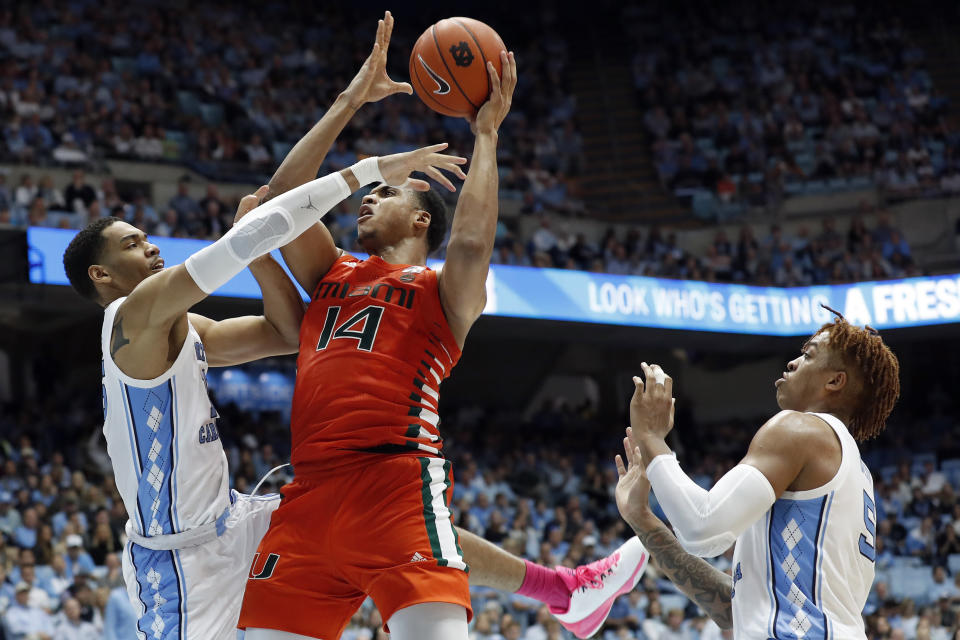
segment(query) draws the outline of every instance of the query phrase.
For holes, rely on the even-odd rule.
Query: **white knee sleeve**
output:
[[[410,606],[396,611],[387,622],[392,640],[468,640],[469,635],[466,610],[462,605],[440,602],[430,602]]]
[[[659,502],[675,531],[678,539],[688,552],[703,557],[713,557],[721,554],[735,542],[737,537],[765,513],[775,503],[776,495],[769,481],[758,468],[744,464],[739,464],[722,477],[709,492],[698,486],[683,472],[676,458],[671,455],[659,455],[647,466],[647,476]]]
[[[278,196],[259,206],[245,216],[219,240],[190,256],[185,263],[185,267],[198,287],[206,293],[212,293],[244,269],[254,259],[289,243],[322,218],[333,207],[352,193],[342,175],[336,172],[305,184]],[[382,180],[378,167],[378,158],[372,157],[353,165],[351,169],[361,186]]]

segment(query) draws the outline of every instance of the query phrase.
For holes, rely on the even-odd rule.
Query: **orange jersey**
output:
[[[460,357],[460,350],[446,320],[439,297],[437,273],[427,267],[388,263],[375,255],[364,261],[345,254],[333,264],[313,293],[301,327],[297,374],[291,415],[292,461],[298,477],[358,463],[358,453],[380,453],[425,456],[441,456],[442,441],[438,430],[439,387]]]

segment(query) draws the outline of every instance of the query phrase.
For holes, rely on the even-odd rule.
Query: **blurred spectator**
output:
[[[4,616],[4,623],[9,640],[53,640],[54,629],[52,619],[48,613],[42,609],[28,604],[28,597],[31,590],[30,585],[24,582],[19,582],[15,588],[15,600],[9,607]]]
[[[85,173],[81,170],[77,170],[73,172],[71,183],[64,189],[64,200],[69,210],[78,213],[85,213],[97,198],[96,192],[86,181]]]
[[[80,618],[81,609],[80,604],[76,598],[67,598],[63,605],[62,619],[58,623],[54,630],[53,640],[100,640],[103,636],[94,625]]]
[[[83,538],[77,534],[71,534],[66,536],[65,540],[67,549],[67,553],[65,558],[67,575],[72,578],[81,574],[92,574],[95,568],[95,565],[91,556],[84,549],[84,545]]]

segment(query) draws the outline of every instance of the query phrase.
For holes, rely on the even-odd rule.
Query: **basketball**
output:
[[[491,87],[486,65],[487,60],[492,61],[498,74],[502,72],[500,54],[506,48],[500,36],[487,24],[471,18],[455,17],[442,20],[431,26],[419,37],[412,50],[409,65],[410,79],[416,93],[425,104],[436,112],[453,117],[466,117],[474,115],[490,95]]]

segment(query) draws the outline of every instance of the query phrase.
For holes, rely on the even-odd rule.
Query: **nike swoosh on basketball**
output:
[[[450,85],[438,74],[429,67],[422,57],[418,54],[417,58],[425,70],[436,83],[438,88],[432,93],[439,95],[444,95],[450,93]]]

